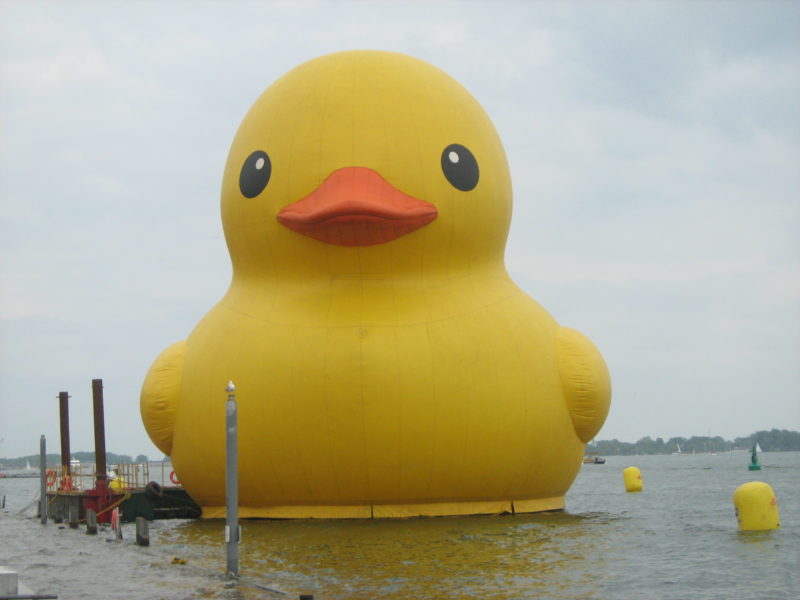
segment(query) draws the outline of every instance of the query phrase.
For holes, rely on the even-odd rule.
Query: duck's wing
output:
[[[568,409],[578,438],[585,443],[593,439],[603,425],[609,410],[611,394],[611,384],[607,367],[600,353],[587,337],[573,329],[562,327],[558,330],[556,337],[559,370],[563,389]]]
[[[182,378],[186,341],[181,341],[173,344],[163,351],[154,362],[148,372],[143,385],[140,398],[140,409],[143,422],[146,430],[153,443],[166,455],[171,455],[173,437],[178,399]]]

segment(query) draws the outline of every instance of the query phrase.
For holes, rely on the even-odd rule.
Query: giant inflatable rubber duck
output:
[[[487,114],[463,87],[436,67],[406,55],[379,51],[349,51],[319,57],[295,68],[268,88],[247,113],[233,141],[224,172],[220,209],[234,273],[228,292],[198,324],[188,338],[167,348],[155,361],[144,382],[141,398],[142,419],[153,442],[171,458],[177,475],[208,518],[225,515],[225,384],[236,383],[239,415],[239,514],[243,517],[353,518],[531,512],[559,509],[581,463],[584,446],[600,429],[610,407],[610,382],[604,360],[589,340],[577,331],[563,327],[512,282],[503,264],[511,213],[511,182],[503,147]]]

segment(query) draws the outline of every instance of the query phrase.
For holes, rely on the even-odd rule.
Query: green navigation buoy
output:
[[[757,445],[753,445],[751,453],[751,462],[748,466],[748,470],[753,471],[761,470],[761,466],[758,461],[757,450]]]

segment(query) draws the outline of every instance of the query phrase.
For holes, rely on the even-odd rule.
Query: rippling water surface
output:
[[[525,516],[465,517],[402,520],[336,521],[244,521],[240,555],[240,572],[287,594],[312,593],[317,599],[582,598],[798,598],[800,589],[800,452],[762,454],[763,471],[748,472],[749,454],[609,457],[606,465],[584,465],[567,498],[566,512]],[[221,521],[159,521],[150,525],[154,543],[212,571],[224,571],[225,553]],[[779,500],[782,528],[774,532],[738,533],[731,495],[737,486],[753,479],[771,483]],[[637,494],[625,493],[621,471],[630,464],[641,468],[645,491]],[[242,598],[278,597],[252,588],[240,591]]]

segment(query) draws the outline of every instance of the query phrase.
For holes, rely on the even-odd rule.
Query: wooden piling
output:
[[[75,497],[76,498],[70,498],[68,511],[69,527],[72,529],[78,529],[79,513],[79,507],[76,501],[79,498]]]
[[[150,541],[149,538],[149,522],[143,517],[140,516],[136,518],[136,544],[142,546],[149,546]]]
[[[48,514],[47,486],[46,485],[47,470],[46,465],[46,440],[45,435],[41,435],[40,438],[40,516],[41,524],[47,524]],[[5,507],[5,495],[3,501],[3,507]]]
[[[87,528],[86,533],[92,535],[96,535],[98,531],[97,524],[97,520],[95,511],[91,509],[86,509],[86,522]]]
[[[53,499],[52,513],[53,517],[53,521],[58,524],[62,523],[64,519],[64,505],[62,501],[60,496],[56,494]]]

